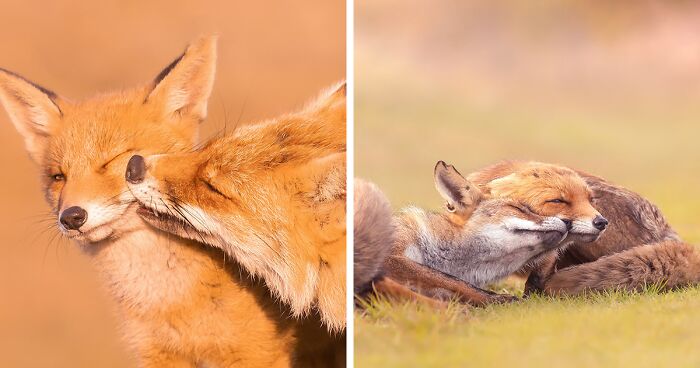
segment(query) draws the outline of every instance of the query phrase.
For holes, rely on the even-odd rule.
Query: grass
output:
[[[554,300],[537,296],[514,304],[467,310],[462,306],[452,305],[448,310],[438,312],[416,304],[393,305],[385,301],[375,300],[364,312],[356,313],[355,328],[355,359],[357,367],[462,367],[515,366],[620,367],[624,366],[645,367],[673,366],[678,367],[697,367],[700,363],[697,347],[700,342],[700,287],[660,294],[653,290],[636,293],[613,292],[582,297]]]
[[[654,80],[671,80],[661,66],[636,75],[636,84],[615,83],[613,94],[603,87],[588,97],[576,93],[576,80],[570,90],[555,90],[535,84],[524,86],[488,75],[473,76],[458,67],[430,66],[430,60],[412,61],[409,51],[398,57],[380,48],[365,47],[364,39],[376,35],[359,33],[357,37],[356,156],[356,175],[378,183],[397,209],[409,203],[436,210],[442,203],[432,185],[432,169],[437,159],[453,163],[464,174],[502,159],[533,159],[564,164],[597,174],[641,194],[659,206],[669,221],[687,242],[700,243],[700,196],[696,189],[700,184],[700,153],[696,142],[700,134],[700,111],[683,88],[654,88]],[[700,366],[700,287],[659,294],[654,287],[638,293],[613,292],[563,299],[537,297],[510,304],[479,309],[453,305],[444,312],[413,304],[391,304],[382,300],[372,300],[366,309],[355,311],[355,362],[357,367],[479,367],[502,366],[534,367],[549,366],[584,367],[695,367]],[[523,280],[509,280],[495,289],[520,294]],[[473,100],[483,89],[501,91],[486,103]],[[586,74],[589,87],[615,75]],[[639,94],[637,86],[647,84],[643,95]],[[390,45],[391,36],[383,35],[384,44]],[[402,39],[402,28],[395,39]]]

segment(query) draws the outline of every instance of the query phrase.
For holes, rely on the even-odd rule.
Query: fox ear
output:
[[[198,121],[205,120],[207,113],[207,104],[213,87],[216,65],[216,46],[217,40],[216,35],[199,39],[188,46],[184,53],[164,69],[154,80],[154,86],[146,99],[147,102],[155,103],[161,106],[165,115],[177,114],[190,117]]]
[[[342,81],[323,91],[317,98],[307,105],[304,111],[327,120],[341,122],[345,124],[347,86],[345,81]]]
[[[42,161],[47,140],[54,125],[57,124],[62,115],[61,110],[56,102],[57,98],[56,94],[27,80],[16,74],[0,68],[0,101],[7,111],[14,126],[24,139],[26,148],[33,160],[38,163]]]
[[[451,165],[446,164],[444,161],[438,161],[435,167],[434,172],[435,187],[442,197],[447,201],[448,208],[452,213],[458,209],[466,209],[474,205],[479,200],[481,193],[479,189],[467,180]]]

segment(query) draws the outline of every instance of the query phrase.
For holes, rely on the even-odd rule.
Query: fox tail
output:
[[[565,268],[554,273],[545,285],[545,293],[551,295],[575,295],[590,291],[598,291],[615,289],[628,290],[640,290],[651,285],[657,285],[663,290],[670,290],[698,283],[700,282],[700,248],[675,240],[668,240],[632,248],[622,252],[606,256],[592,262]]]
[[[389,201],[385,195],[375,184],[359,179],[355,179],[354,200],[354,293],[359,294],[369,290],[372,281],[381,276],[382,265],[389,254],[393,243],[395,227],[393,217],[393,213]]]

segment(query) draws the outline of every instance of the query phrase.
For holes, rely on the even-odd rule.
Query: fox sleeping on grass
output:
[[[246,268],[251,274],[261,277],[276,296],[289,305],[294,316],[302,316],[315,308],[330,331],[338,332],[345,329],[345,238],[345,201],[346,197],[345,152],[346,148],[345,83],[328,90],[301,111],[268,121],[243,127],[228,135],[211,141],[201,149],[192,152],[142,157],[134,156],[129,162],[127,174],[129,188],[142,207],[139,212],[146,221],[161,229],[186,238],[198,240],[223,250]]]
[[[537,215],[522,203],[508,198],[490,198],[484,195],[479,188],[465,179],[453,166],[438,161],[434,171],[436,189],[446,201],[446,211],[440,213],[430,212],[414,207],[407,208],[391,221],[362,221],[363,218],[386,218],[388,202],[380,191],[371,189],[363,182],[356,182],[356,206],[359,210],[355,213],[355,272],[361,276],[359,292],[370,287],[370,282],[381,283],[385,277],[408,286],[422,295],[440,300],[454,299],[476,305],[514,300],[511,296],[497,294],[481,289],[485,285],[509,275],[558,246],[567,234],[568,224],[557,217]],[[383,264],[367,262],[374,259],[383,259]]]
[[[469,183],[477,184],[483,196],[491,198],[505,198],[520,203],[537,215],[557,217],[567,224],[568,234],[558,247],[541,255],[527,263],[525,269],[533,269],[526,284],[526,293],[542,290],[549,294],[576,294],[588,291],[615,289],[636,290],[652,284],[658,284],[665,290],[700,283],[700,252],[692,245],[682,242],[667,222],[657,207],[637,194],[608,182],[598,177],[557,165],[535,162],[502,162],[470,174],[467,178]]]
[[[342,339],[329,336],[316,316],[300,321],[287,317],[288,309],[279,304],[264,285],[251,279],[241,267],[225,259],[221,251],[190,240],[172,236],[150,226],[136,213],[139,206],[127,188],[124,174],[130,156],[186,152],[195,144],[199,125],[205,118],[215,70],[216,43],[214,38],[203,38],[194,43],[151,83],[132,90],[102,95],[80,102],[71,102],[6,70],[0,70],[0,101],[20,134],[32,159],[39,165],[45,196],[56,215],[57,225],[63,235],[75,241],[91,260],[107,291],[116,302],[126,342],[134,352],[138,365],[145,367],[245,366],[250,367],[328,366],[344,364],[333,352],[345,350]]]
[[[587,291],[617,289],[636,290],[652,284],[658,284],[664,289],[672,289],[700,282],[700,252],[692,245],[682,242],[676,232],[671,228],[658,208],[638,194],[610,183],[601,178],[561,166],[536,162],[503,162],[472,173],[468,179],[493,196],[505,196],[525,203],[536,213],[547,216],[555,216],[569,222],[571,228],[559,251],[548,254],[532,271],[526,285],[526,291],[544,291],[549,294],[577,294]]]

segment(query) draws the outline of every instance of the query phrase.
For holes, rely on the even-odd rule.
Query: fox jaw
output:
[[[183,55],[170,65],[149,85],[128,91],[103,95],[77,103],[71,102],[8,71],[0,69],[0,99],[14,125],[23,138],[29,155],[41,168],[41,177],[46,199],[57,217],[57,226],[64,236],[85,244],[113,238],[145,226],[135,214],[137,206],[124,181],[123,173],[130,157],[136,153],[147,154],[181,151],[193,146],[199,124],[206,116],[206,101],[211,89],[215,64],[215,38],[202,38],[189,46]]]
[[[333,101],[316,107],[322,116],[320,120],[308,110],[265,123],[244,126],[231,135],[214,140],[200,150],[181,154],[154,155],[149,157],[133,156],[127,166],[126,177],[129,189],[142,207],[137,211],[145,221],[162,230],[223,249],[254,275],[263,277],[273,293],[290,306],[295,317],[306,314],[314,303],[331,302],[317,299],[317,287],[325,283],[323,270],[333,268],[324,265],[328,259],[337,259],[338,247],[318,245],[342,243],[343,258],[345,246],[345,128],[344,114],[337,127],[326,121],[338,107],[344,111],[344,102],[333,107]],[[337,322],[345,320],[344,315],[328,317],[320,306],[323,321],[334,329],[341,329]],[[338,292],[344,296],[344,285],[338,285]],[[341,93],[344,101],[344,86],[335,93]]]
[[[537,215],[521,204],[506,198],[486,198],[477,187],[466,180],[453,166],[438,161],[435,170],[435,181],[437,190],[446,201],[447,213],[432,217],[420,209],[410,208],[404,212],[404,216],[415,229],[418,235],[416,244],[406,248],[406,256],[418,262],[435,268],[476,285],[483,285],[500,279],[516,271],[526,264],[535,262],[547,252],[560,246],[568,231],[567,224],[557,217]]]
[[[507,197],[515,199],[527,205],[532,211],[544,216],[555,216],[566,222],[569,227],[569,234],[564,243],[579,242],[586,243],[596,241],[607,227],[608,222],[592,205],[592,192],[583,179],[574,171],[565,167],[554,165],[534,162],[526,164],[525,168],[509,175],[495,179],[485,185],[483,189],[493,197]]]

